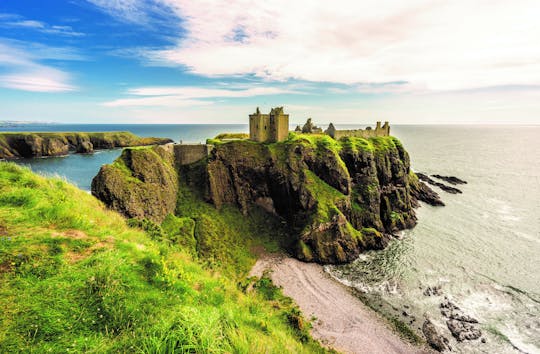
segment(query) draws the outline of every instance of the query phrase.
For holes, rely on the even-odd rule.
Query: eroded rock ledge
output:
[[[418,206],[418,199],[434,205],[443,205],[438,196],[416,177],[410,169],[409,156],[399,141],[394,137],[363,138],[346,138],[338,141],[326,136],[292,135],[286,142],[265,144],[244,140],[217,143],[206,159],[182,166],[175,157],[175,149],[169,146],[135,150],[126,149],[120,158],[112,165],[104,166],[94,180],[92,186],[93,194],[110,206],[130,217],[147,218],[160,223],[168,213],[174,213],[174,203],[178,189],[176,182],[197,190],[204,199],[219,208],[225,205],[235,205],[246,213],[252,208],[261,207],[288,224],[291,232],[288,248],[293,255],[302,260],[323,263],[342,263],[352,261],[364,250],[384,248],[393,233],[414,226],[416,222],[414,208]]]
[[[128,132],[75,133],[41,133],[0,133],[0,159],[9,159],[58,156],[66,155],[71,151],[78,153],[91,153],[95,150],[100,149],[108,149],[120,147],[139,146],[173,143],[173,140],[160,138],[142,138]]]

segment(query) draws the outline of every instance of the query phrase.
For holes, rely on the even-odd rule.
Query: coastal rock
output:
[[[266,210],[270,204],[276,214],[284,219],[298,235],[296,240],[291,240],[291,252],[301,260],[323,263],[343,263],[353,261],[363,250],[384,248],[388,242],[392,233],[415,225],[416,219],[413,208],[417,203],[412,190],[409,156],[396,138],[373,139],[384,146],[354,146],[358,142],[366,143],[365,139],[349,138],[338,142],[329,137],[323,136],[312,140],[303,139],[285,142],[271,146],[247,141],[237,141],[216,146],[209,157],[206,170],[208,180],[206,193],[208,200],[219,208],[226,204],[236,205],[245,213],[256,201],[265,200]]]
[[[448,319],[446,323],[451,333],[459,341],[468,340],[472,340],[480,338],[482,334],[480,330],[477,327],[478,320],[468,315],[464,314],[462,310],[456,305],[446,298],[444,302],[440,304],[441,314]]]
[[[432,185],[436,186],[440,188],[444,191],[451,194],[460,194],[463,192],[462,191],[458,189],[444,184],[436,181],[432,179],[428,176],[422,173],[416,173],[416,174],[420,180],[428,183]]]
[[[453,176],[444,176],[437,174],[435,174],[431,176],[434,177],[449,183],[454,185],[461,184],[467,184],[467,182],[463,180]]]
[[[439,285],[437,286],[430,287],[429,285],[424,291],[423,294],[425,296],[438,296],[442,295],[441,286]]]
[[[415,199],[422,201],[430,205],[435,206],[445,206],[444,202],[440,199],[439,195],[416,177],[411,179],[411,191]]]
[[[110,206],[130,217],[159,220],[174,208],[175,188],[169,181],[176,172],[183,183],[195,190],[218,209],[228,205],[237,206],[245,215],[253,208],[261,208],[282,219],[289,227],[290,237],[284,246],[298,259],[325,264],[349,263],[365,250],[385,248],[395,232],[416,225],[414,207],[418,206],[417,196],[428,196],[434,204],[439,197],[425,185],[419,188],[419,181],[410,168],[409,156],[398,140],[390,136],[372,139],[348,138],[337,141],[328,136],[292,138],[280,143],[266,144],[245,140],[235,140],[224,143],[216,142],[208,156],[188,164],[162,162],[144,149],[140,152],[129,149],[112,165],[103,167],[91,186],[93,194]],[[137,154],[142,154],[152,163],[144,168],[157,172],[149,179],[130,162]],[[164,183],[150,183],[162,173],[157,173],[158,168],[169,172]],[[158,197],[152,197],[151,190],[157,190]],[[173,154],[177,149],[167,149]],[[170,173],[171,166],[177,169]]]
[[[478,320],[470,316],[463,313],[460,308],[446,298],[445,301],[440,304],[441,314],[447,318],[470,323],[478,323]]]
[[[466,340],[474,340],[480,338],[482,334],[481,330],[476,327],[470,323],[461,321],[459,320],[451,319],[446,322],[449,329],[452,334],[456,339],[456,340],[460,342]]]
[[[82,153],[89,153],[96,149],[104,149],[133,146],[160,145],[171,143],[173,141],[169,139],[155,138],[142,138],[127,132],[115,132],[109,133],[106,132],[102,133],[0,133],[0,159],[8,159],[40,157],[59,156],[66,155],[71,151]]]
[[[92,153],[94,152],[93,145],[90,141],[82,141],[76,148],[76,153],[86,153],[84,154]]]
[[[434,324],[428,319],[426,319],[422,327],[422,332],[424,335],[428,344],[434,349],[440,352],[447,350],[449,347],[448,345],[449,341],[447,338],[439,334]]]
[[[174,158],[171,152],[160,146],[150,148],[140,149],[125,149],[122,154],[113,164],[102,166],[97,176],[93,179],[91,188],[92,194],[102,201],[109,207],[120,212],[130,218],[147,219],[160,224],[167,215],[174,212],[178,193],[178,175],[174,168]]]

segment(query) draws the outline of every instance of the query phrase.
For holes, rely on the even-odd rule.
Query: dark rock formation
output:
[[[127,132],[114,132],[110,133],[0,133],[0,159],[10,159],[40,157],[59,156],[66,155],[71,151],[79,153],[91,153],[95,149],[104,149],[133,146],[156,145],[171,143],[173,141],[169,139],[155,138],[141,138]]]
[[[411,185],[409,157],[397,139],[391,138],[369,140],[350,138],[338,142],[328,137],[321,136],[310,140],[302,138],[271,146],[246,142],[237,142],[216,146],[208,161],[208,199],[218,207],[225,204],[235,204],[245,211],[257,201],[265,200],[266,209],[272,210],[287,221],[298,236],[290,250],[301,260],[325,263],[343,263],[355,259],[361,251],[369,249],[381,249],[385,247],[391,233],[414,226],[416,222],[413,207],[417,205],[415,194]]]
[[[163,221],[167,215],[174,212],[178,191],[178,176],[174,167],[174,157],[170,151],[161,146],[142,149],[125,149],[120,157],[112,165],[104,165],[92,182],[92,194],[102,201],[108,206],[120,212],[128,217],[141,219],[145,218],[159,223]]]
[[[431,287],[429,286],[424,290],[423,295],[426,296],[438,296],[442,295],[441,286],[442,285],[437,285],[439,286],[435,286]]]
[[[447,299],[442,303],[440,305],[442,315],[448,318],[464,322],[473,323],[479,323],[476,319],[464,314],[459,307]]]
[[[411,191],[414,197],[415,198],[428,204],[434,206],[445,206],[444,202],[440,199],[439,195],[430,188],[423,182],[415,178],[411,179],[411,184],[412,188]]]
[[[208,157],[198,163],[177,166],[181,181],[191,188],[197,189],[206,200],[219,208],[225,205],[235,205],[246,214],[252,207],[260,207],[280,218],[289,225],[291,232],[288,248],[293,255],[302,260],[323,263],[345,263],[353,260],[364,250],[384,248],[394,232],[414,226],[416,222],[414,207],[418,205],[417,198],[438,205],[442,204],[435,193],[417,179],[410,169],[409,156],[396,138],[388,137],[368,139],[348,138],[337,141],[327,136],[295,137],[281,143],[265,144],[244,140],[217,144]],[[158,174],[158,166],[162,161],[155,159],[151,153],[127,150],[114,165],[103,167],[91,186],[93,193],[111,207],[131,217],[161,219],[173,209],[174,187],[167,176],[163,181],[149,183],[165,172],[171,174],[168,162]],[[137,154],[143,154],[147,163],[142,170],[136,170],[132,161]],[[150,178],[143,173],[151,173]],[[151,191],[158,194],[154,198]]]
[[[446,322],[448,328],[454,337],[459,341],[468,340],[472,340],[480,338],[482,334],[480,329],[477,328],[478,320],[468,315],[464,314],[460,308],[449,300],[446,297],[444,302],[440,304],[441,314],[448,319]]]
[[[456,177],[452,176],[444,176],[436,174],[435,174],[431,176],[442,180],[446,182],[454,185],[461,184],[467,184],[467,182]]]
[[[474,340],[480,338],[482,334],[480,329],[476,328],[475,326],[470,323],[457,320],[451,319],[446,322],[449,329],[452,334],[456,339],[456,340],[460,342],[464,340]]]
[[[87,141],[82,141],[81,143],[76,146],[76,153],[92,153],[94,152],[93,145],[91,142]]]
[[[450,349],[448,344],[449,340],[445,337],[439,334],[434,324],[428,319],[426,319],[422,327],[422,331],[425,337],[427,342],[431,347],[440,352],[447,350],[445,349]]]
[[[428,183],[432,185],[436,186],[440,188],[444,191],[451,194],[460,194],[463,192],[462,191],[458,189],[444,184],[436,181],[432,179],[428,176],[422,173],[416,173],[416,174],[420,180]]]

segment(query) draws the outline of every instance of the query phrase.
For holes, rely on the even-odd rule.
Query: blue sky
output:
[[[537,24],[540,8],[539,1],[455,1],[413,0],[405,2],[372,0],[337,0],[332,2],[271,0],[252,2],[244,0],[151,0],[66,0],[0,1],[0,120],[50,121],[76,123],[245,123],[247,115],[259,105],[263,111],[283,104],[295,123],[310,117],[321,123],[370,123],[376,120],[388,120],[395,124],[438,123],[505,123],[540,124],[540,28]]]

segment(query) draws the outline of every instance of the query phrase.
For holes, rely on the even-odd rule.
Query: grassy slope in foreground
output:
[[[307,336],[307,328],[296,307],[264,278],[249,286],[242,276],[255,260],[247,248],[255,245],[260,238],[252,218],[244,218],[234,210],[218,212],[213,209],[201,224],[206,224],[204,251],[198,243],[194,249],[172,237],[166,238],[173,222],[169,220],[156,234],[129,227],[121,216],[104,208],[95,198],[58,179],[46,179],[14,164],[0,162],[0,306],[0,352],[32,351],[37,352],[241,352],[320,352],[324,350]],[[227,232],[228,242],[240,245],[231,250],[214,238],[220,232],[214,228],[233,219],[237,220]],[[214,256],[215,263],[210,267],[198,259],[202,251]],[[195,201],[191,212],[200,213],[204,211]],[[225,269],[223,273],[218,272],[220,263]],[[183,208],[189,208],[184,200]],[[195,234],[203,232],[195,228]]]

